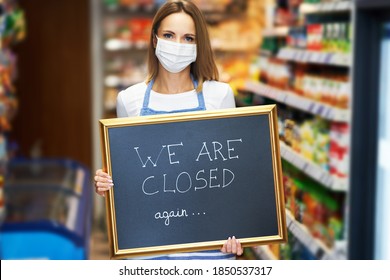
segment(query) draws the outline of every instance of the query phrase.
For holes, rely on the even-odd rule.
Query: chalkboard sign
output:
[[[234,236],[239,239],[243,246],[250,246],[273,243],[285,242],[287,238],[276,110],[276,105],[266,105],[222,110],[171,114],[152,116],[100,120],[103,160],[103,167],[113,178],[114,186],[106,195],[107,216],[111,258],[118,258],[178,252],[199,251],[209,249],[220,249],[228,237]]]

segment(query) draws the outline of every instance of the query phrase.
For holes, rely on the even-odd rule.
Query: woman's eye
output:
[[[195,41],[196,40],[192,37],[188,36],[186,37],[185,38],[186,43],[187,42],[191,42],[191,43]]]
[[[167,39],[172,39],[173,38],[172,34],[163,34],[163,37]]]

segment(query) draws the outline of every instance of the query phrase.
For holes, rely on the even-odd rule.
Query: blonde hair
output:
[[[203,81],[214,80],[219,80],[219,75],[212,49],[205,19],[202,13],[192,1],[182,0],[170,0],[165,3],[157,12],[153,20],[148,53],[148,75],[146,81],[147,84],[158,76],[158,59],[155,54],[155,50],[153,42],[155,34],[157,34],[158,29],[163,19],[164,19],[171,14],[175,13],[184,12],[192,17],[195,24],[196,38],[197,52],[198,54],[195,62],[192,63],[190,71],[193,76],[198,82],[198,86],[197,90],[198,92],[202,90]]]

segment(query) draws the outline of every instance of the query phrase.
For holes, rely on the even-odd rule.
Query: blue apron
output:
[[[206,108],[203,93],[202,91],[197,94],[198,102],[198,107],[186,109],[177,110],[169,111],[159,111],[149,108],[150,94],[155,80],[151,80],[153,81],[150,81],[145,92],[144,100],[143,103],[143,107],[142,107],[140,112],[140,116],[153,115],[162,114],[173,113],[188,112],[206,110]],[[194,87],[197,88],[198,84],[198,82],[191,76],[191,77]]]
[[[143,105],[140,112],[140,116],[154,115],[172,113],[199,111],[206,110],[203,93],[202,91],[197,94],[198,102],[198,107],[178,110],[166,111],[159,111],[149,108],[150,93],[154,83],[154,80],[149,82],[149,83],[145,92],[144,100]],[[148,258],[154,260],[167,260],[171,259],[180,260],[199,259],[199,257],[196,257],[196,253],[194,253],[194,256],[186,254],[183,257],[179,254],[168,255],[156,256]],[[210,257],[208,256],[200,257],[200,259],[216,259],[212,254],[220,251],[217,250],[212,250],[210,251],[203,251],[206,253],[210,253]],[[225,254],[222,256],[217,257],[217,259],[226,259],[234,257],[234,254]],[[198,82],[191,76],[194,87],[197,88]]]

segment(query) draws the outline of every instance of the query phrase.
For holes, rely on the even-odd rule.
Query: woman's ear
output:
[[[154,32],[153,35],[153,41],[152,39],[153,43],[153,47],[156,48],[157,42],[157,36]]]

